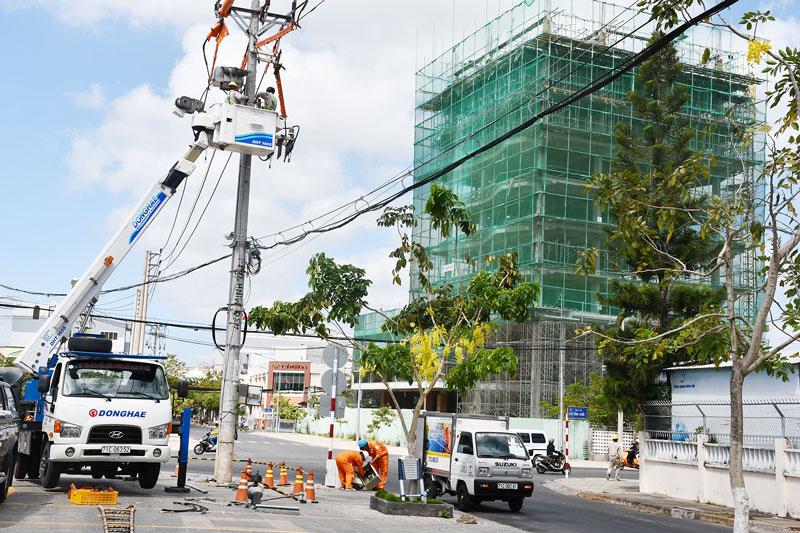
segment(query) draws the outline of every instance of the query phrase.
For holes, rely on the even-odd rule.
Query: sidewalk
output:
[[[328,448],[331,437],[326,437],[300,433],[277,433],[264,430],[255,430],[246,432],[249,434],[257,434],[313,446],[323,447]],[[334,449],[358,450],[357,441],[355,440],[334,438]],[[389,445],[385,445],[388,451],[391,455],[405,456],[409,454],[407,448]]]
[[[562,478],[543,482],[546,488],[564,494],[597,501],[629,506],[646,513],[658,514],[687,519],[696,519],[732,527],[734,512],[732,508],[673,498],[659,495],[639,493],[639,480],[606,481],[602,478],[585,478],[571,477],[567,479]],[[800,531],[800,520],[788,518],[781,518],[771,515],[751,511],[750,518],[751,532],[769,532]]]

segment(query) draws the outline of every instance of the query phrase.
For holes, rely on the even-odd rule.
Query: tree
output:
[[[177,355],[173,354],[167,354],[167,358],[163,364],[165,372],[170,388],[177,388],[178,382],[183,379],[185,379],[186,371],[186,364],[178,359]]]
[[[612,281],[609,297],[600,297],[602,304],[620,309],[616,325],[605,331],[605,337],[598,339],[598,351],[605,364],[604,396],[620,410],[638,412],[642,401],[660,399],[661,391],[653,386],[654,378],[664,368],[689,358],[688,350],[662,351],[655,357],[639,353],[633,346],[617,343],[615,339],[632,339],[638,329],[644,328],[656,334],[670,330],[702,310],[721,307],[725,296],[724,290],[686,282],[684,273],[675,265],[685,265],[690,271],[702,268],[716,256],[719,247],[699,237],[699,230],[690,213],[705,208],[710,200],[707,194],[688,194],[692,188],[699,189],[706,177],[677,171],[704,156],[689,148],[697,134],[687,115],[681,111],[691,98],[686,86],[678,82],[683,71],[675,46],[670,43],[643,64],[635,75],[635,88],[626,95],[633,109],[634,121],[616,124],[615,141],[619,148],[610,173],[601,173],[588,180],[586,190],[594,195],[595,202],[606,209],[617,223],[607,230],[607,248],[616,268],[639,280],[632,282]],[[598,251],[591,248],[577,266],[578,273],[593,270]],[[662,37],[663,33],[655,31],[650,40],[650,44]],[[663,205],[672,208],[666,224]]]
[[[615,426],[617,422],[617,404],[605,395],[604,388],[605,377],[599,374],[592,372],[589,377],[589,385],[585,384],[583,379],[569,384],[564,396],[564,405],[569,406],[587,407],[588,413],[588,419],[591,424],[610,427]],[[559,418],[559,405],[554,405],[547,402],[541,402],[542,410],[546,418]]]
[[[273,396],[273,408],[277,407],[280,419],[287,420],[300,420],[306,416],[306,413],[304,409],[291,403],[285,396]]]
[[[378,375],[386,388],[403,427],[410,455],[415,453],[417,419],[427,397],[442,380],[447,388],[465,393],[480,380],[499,373],[515,374],[517,359],[510,347],[488,348],[486,344],[496,326],[491,317],[520,322],[530,318],[533,305],[539,295],[539,285],[520,280],[515,254],[484,258],[486,266],[494,271],[481,270],[468,280],[463,279],[458,271],[458,288],[448,284],[434,286],[427,277],[433,265],[424,247],[409,236],[408,231],[418,222],[411,206],[386,209],[378,220],[378,226],[396,228],[400,238],[400,246],[389,254],[395,261],[393,272],[394,283],[400,284],[402,270],[412,264],[421,291],[412,292],[412,301],[394,316],[369,306],[366,299],[371,280],[366,279],[364,270],[350,265],[340,265],[320,252],[312,258],[308,268],[310,292],[295,302],[276,302],[270,307],[256,307],[250,311],[250,324],[277,334],[314,332],[324,339],[329,339],[332,328],[348,340],[336,343],[361,351],[361,372],[372,372]],[[424,210],[431,228],[445,239],[451,238],[457,258],[459,238],[473,235],[477,230],[470,213],[450,190],[433,183]],[[346,327],[353,328],[364,310],[376,312],[385,320],[383,328],[401,341],[383,346],[356,340]],[[416,386],[418,395],[413,411],[411,425],[407,424],[390,382],[399,380]],[[465,257],[472,265],[478,264],[473,259]]]
[[[377,409],[372,412],[371,420],[367,427],[367,433],[371,435],[375,436],[380,428],[384,426],[389,427],[393,424],[397,416],[390,408],[384,406]]]
[[[626,346],[642,356],[658,357],[683,351],[696,361],[731,362],[730,392],[731,412],[729,474],[735,509],[734,531],[738,533],[749,530],[749,498],[745,488],[742,464],[743,434],[742,388],[745,377],[755,371],[764,370],[787,379],[783,350],[800,337],[800,300],[797,295],[800,284],[800,224],[793,203],[799,193],[800,162],[797,157],[800,136],[796,135],[800,105],[800,50],[789,48],[773,51],[767,41],[757,37],[758,29],[774,19],[768,12],[747,12],[736,26],[719,15],[708,21],[711,25],[727,29],[748,45],[748,59],[753,67],[765,58],[766,64],[762,71],[768,80],[766,90],[767,101],[773,109],[784,100],[789,110],[771,125],[759,124],[746,115],[737,115],[736,105],[727,110],[722,125],[734,140],[731,153],[741,154],[756,141],[766,139],[766,162],[761,168],[749,166],[741,157],[739,179],[731,182],[736,188],[725,195],[713,195],[703,204],[690,207],[656,203],[644,191],[627,188],[620,173],[609,174],[609,189],[620,196],[618,201],[655,209],[657,228],[672,232],[679,230],[683,219],[687,217],[698,231],[697,238],[715,243],[718,251],[710,263],[693,268],[691,263],[669,256],[648,240],[648,232],[640,227],[632,229],[631,237],[636,238],[652,253],[669,261],[659,268],[673,277],[690,275],[702,281],[719,277],[726,293],[722,308],[710,306],[699,309],[696,315],[659,332],[645,326],[636,328],[631,339],[606,339]],[[713,153],[708,164],[699,156],[690,158],[667,173],[668,182],[682,183],[688,196],[706,179],[717,162]],[[690,17],[689,10],[698,5],[704,7],[703,0],[681,0],[669,3],[658,0],[642,0],[639,5],[655,14],[658,26],[667,29]],[[733,274],[743,259],[761,267],[755,291],[740,287]],[[764,334],[768,325],[780,328],[787,337],[773,347],[768,346]],[[790,302],[773,313],[778,285],[784,286]],[[704,64],[711,58],[708,48],[703,55]]]

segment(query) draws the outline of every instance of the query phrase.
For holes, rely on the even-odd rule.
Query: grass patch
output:
[[[380,488],[374,495],[378,497],[386,500],[392,502],[404,502],[401,498],[393,493],[387,491]],[[430,504],[443,504],[444,502],[437,500],[428,498],[427,503]],[[426,503],[421,501],[411,501],[407,500],[403,503]]]

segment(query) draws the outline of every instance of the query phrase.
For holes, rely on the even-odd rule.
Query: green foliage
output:
[[[391,409],[387,407],[381,407],[372,412],[371,420],[367,427],[367,432],[370,434],[375,435],[381,427],[389,427],[393,424],[397,417],[396,413]]]
[[[570,406],[587,407],[588,411],[588,419],[591,424],[610,427],[617,425],[617,407],[616,402],[609,399],[606,395],[604,390],[605,380],[604,376],[593,372],[590,375],[588,387],[582,380],[569,384],[564,396],[564,407]],[[542,410],[546,418],[559,418],[559,406],[550,404],[542,401]],[[627,418],[635,417],[635,411],[626,413]]]
[[[167,358],[163,364],[166,376],[170,387],[175,389],[181,379],[185,379],[186,369],[186,364],[178,359],[177,355],[173,354],[167,354]]]
[[[301,407],[291,404],[289,400],[284,396],[277,396],[273,396],[273,410],[277,407],[280,418],[286,420],[302,420],[306,415],[306,411]]]
[[[408,232],[416,223],[413,207],[386,208],[378,220],[378,226],[396,228],[401,244],[389,254],[395,263],[392,273],[394,282],[399,284],[401,270],[414,266],[423,293],[413,295],[412,301],[384,323],[384,330],[405,340],[382,347],[373,343],[365,344],[351,338],[351,347],[361,350],[361,371],[377,373],[385,384],[397,380],[418,385],[417,407],[410,428],[401,420],[409,445],[413,445],[417,417],[426,397],[440,379],[444,379],[447,387],[465,392],[474,386],[477,381],[499,373],[515,374],[517,361],[510,348],[487,349],[485,343],[494,326],[491,321],[493,317],[520,322],[530,318],[534,303],[539,298],[539,285],[521,280],[515,254],[486,258],[487,269],[479,272],[466,282],[460,279],[459,288],[449,285],[433,286],[427,276],[433,265],[423,245],[412,240]],[[371,285],[363,270],[349,265],[340,265],[323,254],[316,254],[308,270],[310,291],[296,302],[276,302],[269,307],[256,307],[250,313],[250,324],[278,335],[312,331],[323,338],[328,338],[330,324],[343,324],[353,327],[363,310],[371,310],[366,301],[367,289]],[[433,183],[424,209],[431,227],[442,236],[453,239],[457,248],[458,239],[473,235],[477,231],[469,211],[452,191]]]

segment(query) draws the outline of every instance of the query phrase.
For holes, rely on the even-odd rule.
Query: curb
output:
[[[727,513],[723,514],[710,513],[686,507],[666,506],[634,501],[623,498],[582,491],[575,495],[580,498],[626,506],[634,508],[644,513],[664,515],[682,519],[692,519],[729,527],[734,527],[734,518]],[[760,521],[751,519],[749,524],[754,531],[797,531],[794,527],[783,528],[772,524],[764,524]]]

